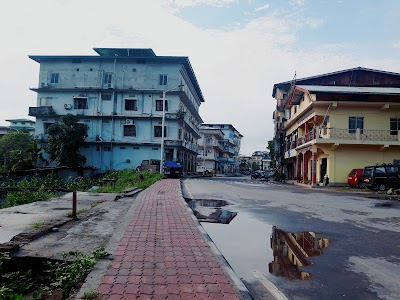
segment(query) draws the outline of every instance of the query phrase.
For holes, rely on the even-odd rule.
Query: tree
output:
[[[86,124],[78,124],[79,118],[71,114],[66,115],[61,117],[61,123],[56,123],[50,126],[47,131],[48,137],[48,144],[46,147],[46,152],[48,153],[50,161],[55,161],[57,166],[64,166],[76,168],[80,167],[86,162],[86,158],[79,153],[79,149],[84,143],[86,137],[88,136],[87,132],[89,128]]]
[[[275,141],[273,140],[269,140],[268,143],[267,149],[269,150],[269,154],[271,161],[271,167],[274,168],[276,167],[275,146]]]
[[[34,142],[33,138],[30,134],[23,132],[12,132],[4,135],[0,140],[0,159],[5,170],[17,170],[21,169],[17,164],[23,165],[23,169],[30,169],[35,167],[36,163],[30,154],[30,148]],[[21,164],[22,158],[27,162],[26,160],[30,160],[30,162]]]

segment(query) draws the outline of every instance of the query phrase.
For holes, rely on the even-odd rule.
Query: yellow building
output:
[[[319,183],[326,183],[328,177],[329,185],[347,185],[347,174],[354,168],[362,168],[368,165],[400,162],[400,74],[390,72],[368,69],[362,67],[274,84],[273,95],[277,102],[277,106],[274,113],[275,133],[275,146],[277,165],[288,178],[315,185]]]

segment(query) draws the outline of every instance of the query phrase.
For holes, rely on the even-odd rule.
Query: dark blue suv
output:
[[[179,162],[173,161],[164,161],[163,168],[163,174],[169,177],[180,177],[183,173],[183,167]]]

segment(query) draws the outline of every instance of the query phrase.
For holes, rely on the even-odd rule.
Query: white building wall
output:
[[[49,124],[61,121],[58,116],[70,113],[80,116],[81,122],[89,126],[87,142],[98,143],[87,145],[81,151],[87,158],[87,165],[99,166],[100,170],[107,170],[111,168],[121,169],[139,166],[143,159],[160,158],[160,147],[161,137],[154,137],[154,126],[161,126],[162,111],[156,111],[156,100],[162,100],[162,90],[176,89],[181,83],[185,84],[182,89],[186,94],[189,103],[185,103],[176,93],[170,92],[165,93],[168,104],[165,125],[167,129],[165,140],[183,141],[185,146],[196,152],[197,138],[193,132],[201,120],[198,111],[201,102],[192,85],[183,67],[179,64],[165,64],[153,63],[139,64],[131,60],[116,60],[116,62],[104,60],[90,61],[83,59],[81,63],[72,63],[70,58],[63,61],[46,61],[41,61],[38,88],[45,88],[38,91],[37,100],[37,106],[52,106],[56,116],[37,116],[35,134],[45,138],[45,123]],[[123,133],[127,118],[136,124],[136,137],[125,137]],[[88,109],[74,109],[74,101],[76,97],[87,98]],[[125,99],[137,99],[137,111],[125,110]],[[182,109],[186,112],[184,125],[178,119],[171,119],[168,115],[174,114]],[[168,86],[158,86],[160,73],[168,75]],[[106,73],[112,74],[112,81],[110,89],[102,82]],[[112,142],[111,151],[98,150],[100,141],[104,142],[103,146],[107,146],[107,142]],[[51,83],[52,74],[58,73],[58,83]],[[111,100],[102,100],[102,94],[111,94]],[[179,128],[182,132],[181,139],[178,139]],[[118,92],[118,89],[127,89],[124,91]],[[146,146],[142,143],[151,144]],[[181,151],[186,151],[184,147]]]

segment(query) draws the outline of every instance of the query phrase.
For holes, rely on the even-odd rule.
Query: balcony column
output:
[[[306,153],[304,153],[303,156],[303,181],[304,183],[307,179],[308,181],[308,159]]]
[[[316,151],[312,153],[312,186],[316,186],[317,184],[317,153]]]
[[[301,176],[301,154],[299,153],[296,158],[296,178],[299,183]]]

